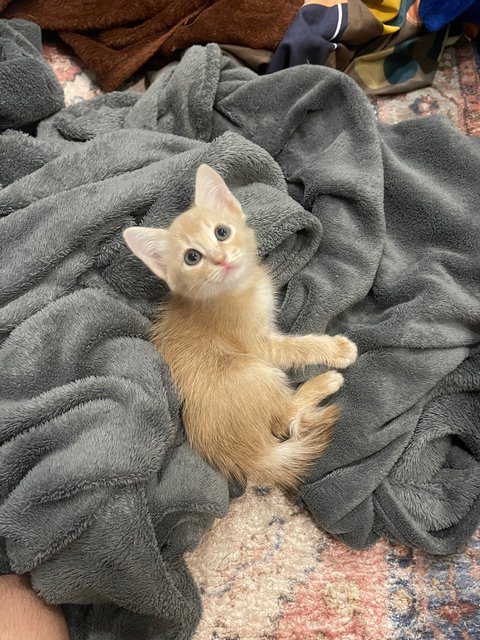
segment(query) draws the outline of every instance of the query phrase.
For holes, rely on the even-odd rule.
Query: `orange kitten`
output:
[[[319,407],[319,403],[341,387],[344,378],[336,370],[321,374],[304,383],[297,391],[292,390],[283,369],[319,363],[341,368],[355,362],[357,349],[354,344],[342,336],[284,336],[274,326],[274,291],[268,274],[258,261],[254,231],[247,226],[241,206],[218,174],[204,164],[197,170],[194,206],[174,220],[167,230],[136,227],[125,230],[124,237],[129,248],[160,278],[166,281],[172,294],[159,313],[151,338],[167,362],[183,397],[183,421],[192,447],[227,476],[290,488],[295,487],[330,441],[340,411],[336,405]]]

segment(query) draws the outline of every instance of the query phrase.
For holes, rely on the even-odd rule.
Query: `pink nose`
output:
[[[214,264],[223,266],[227,268],[230,266],[225,256],[222,256],[224,257],[214,260]]]

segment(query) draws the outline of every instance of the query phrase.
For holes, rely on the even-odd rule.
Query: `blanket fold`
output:
[[[20,128],[43,119],[62,108],[64,104],[63,91],[53,71],[42,56],[41,37],[40,27],[24,19],[0,20],[0,131],[12,128]]]
[[[9,561],[15,572],[31,571],[33,585],[47,601],[65,603],[72,639],[131,638],[188,638],[199,618],[199,599],[182,559],[216,518],[224,514],[234,490],[185,443],[180,417],[180,400],[162,358],[146,340],[156,303],[166,295],[165,287],[125,248],[120,231],[131,224],[165,226],[191,203],[195,170],[204,161],[221,173],[244,207],[279,290],[279,325],[288,332],[344,332],[357,342],[361,353],[337,399],[344,409],[333,442],[311,472],[301,494],[320,525],[354,547],[364,547],[383,535],[438,553],[448,553],[461,546],[479,523],[480,491],[480,336],[479,141],[457,134],[444,120],[430,118],[389,127],[377,125],[369,102],[352,80],[330,69],[304,65],[261,78],[224,57],[217,45],[190,48],[178,65],[160,76],[144,95],[110,94],[62,111],[40,124],[36,141],[18,132],[0,135],[0,156],[8,159],[8,185],[0,191],[0,535],[5,537]],[[314,367],[292,374],[297,383],[321,369]],[[37,148],[36,162],[26,162],[30,149]]]

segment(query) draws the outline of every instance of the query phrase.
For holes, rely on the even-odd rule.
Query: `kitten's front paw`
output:
[[[334,352],[331,363],[331,366],[339,368],[346,368],[355,362],[357,358],[357,346],[347,338],[343,336],[333,336],[334,346]]]

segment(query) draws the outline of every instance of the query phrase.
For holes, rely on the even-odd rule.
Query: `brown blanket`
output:
[[[0,10],[4,9],[2,17],[21,17],[37,23],[44,29],[56,31],[65,42],[70,45],[85,64],[95,72],[97,80],[104,90],[112,91],[154,56],[169,58],[178,51],[198,43],[218,42],[274,51],[303,2],[298,0],[140,0],[133,2],[122,0],[110,0],[106,2],[91,0],[0,0]]]

